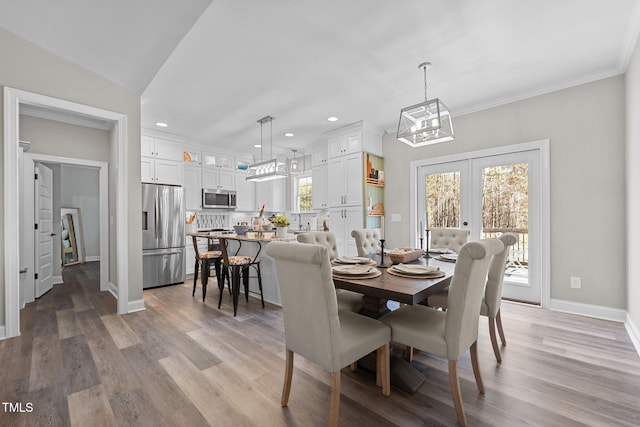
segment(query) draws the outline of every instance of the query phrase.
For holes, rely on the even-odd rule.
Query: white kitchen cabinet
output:
[[[356,130],[343,134],[337,135],[328,139],[328,158],[339,156],[355,153],[362,151],[361,136],[362,134],[360,130]]]
[[[184,164],[184,179],[183,183],[185,206],[186,210],[200,210],[202,207],[202,168],[199,166],[188,164]]]
[[[183,171],[182,166],[182,162],[178,162],[169,160],[157,159],[141,157],[141,181],[147,183],[178,185],[182,185],[182,177]]]
[[[188,275],[194,274],[195,270],[195,251],[192,240],[192,236],[187,236],[185,242],[185,273]],[[201,254],[208,250],[208,246],[207,239],[196,239],[198,246],[198,250]],[[185,281],[191,285],[193,284],[193,279],[188,279]],[[201,284],[200,277],[201,277],[199,272],[198,284],[198,288]]]
[[[328,157],[327,144],[322,147],[316,148],[311,152],[312,168],[318,166],[326,166],[327,164]]]
[[[230,170],[235,170],[235,160],[234,156],[225,154],[215,153],[203,151],[203,155],[202,166],[209,168],[214,168]]]
[[[256,202],[257,210],[259,210],[262,204],[265,203],[265,210],[268,212],[284,212],[287,210],[286,203],[286,179],[278,179],[269,181],[255,183],[256,195]]]
[[[328,227],[330,231],[335,233],[338,251],[339,255],[352,256],[357,255],[357,248],[355,243],[355,239],[351,236],[351,230],[364,228],[363,206],[352,206],[340,208],[330,208],[329,213]]]
[[[315,165],[312,169],[312,209],[317,210],[328,209],[328,167],[325,163],[324,165]]]
[[[195,147],[185,146],[183,150],[183,154],[182,159],[185,164],[195,165],[200,166],[202,165],[202,149]]]
[[[329,207],[337,207],[363,204],[363,190],[364,182],[362,152],[349,155],[329,159],[327,172],[328,176],[328,203]]]
[[[202,168],[202,188],[209,189],[235,190],[235,174],[234,170],[206,168]]]
[[[256,184],[255,182],[246,180],[246,171],[242,170],[243,171],[236,171],[235,175],[236,189],[236,211],[252,211],[256,210],[256,192],[255,188]]]
[[[382,140],[383,130],[367,122],[361,121],[330,131],[325,134],[327,141],[328,159],[335,157],[342,156],[362,151],[368,152],[382,157]]]
[[[182,161],[183,149],[181,143],[174,141],[142,135],[141,138],[141,156],[175,161]]]

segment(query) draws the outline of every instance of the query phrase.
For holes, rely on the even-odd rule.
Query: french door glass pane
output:
[[[482,200],[482,238],[496,237],[503,233],[508,232],[516,234],[518,241],[512,248],[508,258],[506,273],[513,280],[526,280],[528,276],[529,252],[528,238],[529,220],[529,163],[518,163],[486,167],[482,169],[482,183],[483,187]]]
[[[429,174],[425,175],[425,183],[426,195],[425,205],[428,221],[427,228],[442,227],[460,227],[460,221],[461,182],[459,171]]]

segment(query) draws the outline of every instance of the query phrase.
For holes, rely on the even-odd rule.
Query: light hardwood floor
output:
[[[147,310],[118,317],[115,301],[110,294],[98,292],[98,262],[65,268],[63,283],[21,311],[21,337],[0,341],[0,402],[33,403],[33,412],[13,413],[0,409],[0,426],[74,425],[197,426],[326,426],[329,412],[330,375],[297,355],[289,408],[280,408],[285,356],[282,311],[270,305],[262,309],[258,299],[241,300],[234,319],[229,294],[225,292],[222,310],[217,309],[218,292],[214,283],[204,304],[199,285],[195,299],[191,295],[191,283],[143,291]],[[502,348],[503,364],[497,366],[490,344],[486,317],[480,317],[479,359],[486,391],[484,396],[477,393],[468,353],[460,360],[459,369],[462,393],[469,426],[515,426],[520,425],[565,426],[573,425],[640,426],[640,360],[622,324],[558,313],[520,304],[504,303],[502,312],[508,346]],[[391,397],[383,397],[375,384],[374,375],[363,370],[342,372],[341,426],[392,426],[457,425],[448,385],[447,361],[422,352],[416,352],[413,364],[424,373],[427,382],[413,395],[392,387]]]

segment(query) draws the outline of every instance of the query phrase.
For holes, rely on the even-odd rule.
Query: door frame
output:
[[[419,168],[435,164],[459,161],[477,157],[487,157],[515,153],[525,151],[538,151],[540,156],[540,189],[541,195],[540,199],[541,225],[541,250],[542,254],[540,276],[541,274],[541,308],[548,308],[550,304],[550,177],[549,154],[549,139],[541,140],[509,145],[433,158],[410,161],[410,213],[409,230],[417,230],[420,220],[417,215],[418,209],[417,203],[419,194],[418,177]]]
[[[127,142],[127,115],[18,89],[4,86],[4,95],[4,251],[5,339],[20,335],[19,266],[20,229],[19,224],[19,205],[20,201],[18,156],[19,144],[19,117],[20,105],[28,105],[79,116],[89,117],[109,122],[113,125],[116,148],[116,182],[115,195],[116,261],[117,310],[120,315],[129,311],[128,254],[127,236],[128,226],[128,204],[127,173],[128,165],[126,152]]]

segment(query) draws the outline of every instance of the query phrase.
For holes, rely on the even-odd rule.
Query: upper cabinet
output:
[[[327,164],[328,156],[328,149],[326,144],[324,144],[320,147],[315,147],[311,153],[312,168],[318,166],[322,166]]]
[[[361,121],[332,131],[326,134],[327,140],[327,150],[329,159],[365,151],[382,156],[382,129],[376,127],[366,122]]]
[[[233,171],[236,167],[235,160],[234,156],[231,155],[215,153],[204,151],[203,154],[203,160],[202,164],[204,167],[208,167],[225,169]]]
[[[141,182],[176,185],[182,185],[182,159],[183,153],[182,146],[179,142],[143,135],[141,138]]]
[[[202,166],[202,149],[195,147],[185,146],[183,150],[182,160],[185,164],[189,164],[195,166]]]

